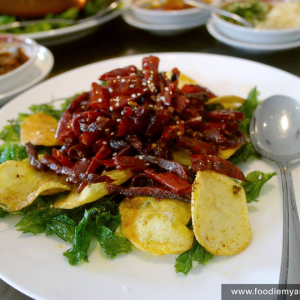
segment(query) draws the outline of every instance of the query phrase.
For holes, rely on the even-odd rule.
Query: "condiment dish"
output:
[[[137,0],[131,4],[131,9],[134,15],[138,20],[151,24],[158,24],[171,25],[175,24],[177,25],[187,23],[196,22],[204,17],[209,15],[208,12],[198,8],[191,8],[172,10],[168,10],[150,9],[153,5],[153,1],[149,0]]]
[[[297,20],[297,14],[289,14],[284,12],[292,11],[296,9],[300,9],[300,4],[292,3],[287,3],[271,2],[267,4],[264,2],[257,2],[249,0],[248,1],[242,0],[244,1],[237,1],[227,2],[220,7],[233,12],[239,11],[242,13],[246,14],[249,5],[249,15],[252,15],[251,20],[255,26],[253,28],[249,28],[230,21],[216,13],[211,14],[215,24],[215,25],[221,33],[232,39],[243,42],[261,44],[277,44],[293,42],[300,40],[300,27],[296,27],[299,22],[295,24]],[[255,8],[260,7],[261,11],[257,11],[252,7],[255,5],[261,5],[255,7]]]
[[[38,51],[38,44],[34,41],[30,39],[18,36],[5,34],[0,34],[0,54],[9,53],[15,53],[19,49],[29,58],[25,62],[8,72],[0,75],[0,94],[8,91],[19,82],[23,80],[30,70],[34,63],[36,59]]]
[[[296,41],[300,39],[300,28],[290,29],[266,29],[248,28],[241,25],[234,24],[225,20],[219,15],[214,13],[212,15],[215,25],[219,30],[221,32],[228,37],[239,41],[251,43],[262,44],[276,44],[292,42]]]

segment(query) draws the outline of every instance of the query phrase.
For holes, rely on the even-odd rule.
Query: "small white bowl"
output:
[[[28,38],[24,38],[20,36],[11,35],[7,34],[0,34],[0,52],[13,52],[17,48],[21,48],[26,55],[30,58],[24,63],[18,67],[7,73],[0,75],[0,93],[6,92],[10,90],[23,79],[27,76],[28,72],[33,65],[36,59],[38,51],[38,46],[36,42]]]
[[[231,23],[225,20],[221,17],[215,13],[212,15],[215,25],[221,33],[232,39],[244,42],[260,44],[274,44],[287,43],[296,41],[300,40],[300,28],[290,29],[263,29],[249,28]]]
[[[202,10],[198,8],[190,8],[178,10],[158,10],[146,9],[154,2],[150,0],[137,0],[131,4],[131,9],[134,15],[138,20],[151,24],[158,24],[171,25],[175,24],[178,25],[180,24],[196,22],[201,19],[205,16],[209,14],[207,11]]]

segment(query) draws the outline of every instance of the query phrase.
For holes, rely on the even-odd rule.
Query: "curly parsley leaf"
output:
[[[108,228],[114,233],[121,222],[121,218],[120,215],[113,215],[109,212],[104,212],[100,214],[99,214],[96,221],[98,227],[104,226]]]
[[[38,105],[34,104],[29,107],[29,109],[34,113],[44,113],[49,115],[57,119],[60,119],[61,115],[61,111],[54,108],[54,106],[50,104],[42,104]]]
[[[87,253],[90,245],[91,237],[95,234],[96,230],[95,214],[97,213],[97,208],[93,208],[89,210],[86,210],[82,219],[79,223],[75,230],[75,233],[71,249],[67,250],[64,254],[68,259],[69,263],[72,265],[78,265],[83,260],[88,262],[88,258]]]
[[[22,160],[26,158],[27,156],[26,150],[24,146],[17,144],[5,143],[0,146],[0,164],[5,162],[9,160]]]
[[[132,252],[132,246],[130,242],[125,238],[114,235],[112,230],[107,227],[103,226],[101,226],[97,228],[97,238],[102,249],[104,251],[108,258],[114,258],[119,254],[124,253],[128,253]]]
[[[206,250],[205,249],[205,248],[201,246],[195,238],[194,239],[193,244],[191,249],[185,252],[178,256],[176,260],[175,267],[176,273],[182,273],[186,275],[188,274],[193,267],[193,262],[197,262],[199,264],[204,265],[210,261],[213,257],[213,255]]]
[[[16,142],[20,141],[20,126],[18,122],[14,122],[8,125],[5,125],[0,133],[0,139],[1,139],[5,142]]]
[[[76,227],[76,223],[71,219],[65,215],[62,215],[64,214],[53,217],[47,224],[47,226],[45,231],[46,235],[50,235],[53,233],[57,235],[60,238],[65,241],[72,242],[74,238],[75,229]]]
[[[241,146],[229,159],[230,162],[236,165],[237,164],[241,162],[245,162],[247,160],[252,157],[255,158],[260,159],[261,157],[261,156],[255,149],[252,143],[251,142],[247,142],[247,143]]]
[[[259,94],[256,88],[255,86],[255,88],[251,90],[246,100],[241,106],[236,109],[241,112],[245,115],[244,119],[240,122],[239,123],[239,130],[249,137],[249,129],[252,116],[255,110],[259,103],[258,98],[258,94]]]
[[[255,171],[250,173],[246,176],[247,182],[242,182],[241,184],[244,189],[246,193],[247,202],[250,203],[253,201],[258,201],[257,199],[264,184],[268,181],[274,176],[277,175],[276,172],[270,173],[264,173],[259,171]]]
[[[8,213],[8,212],[4,210],[4,209],[0,207],[0,218],[4,218]]]

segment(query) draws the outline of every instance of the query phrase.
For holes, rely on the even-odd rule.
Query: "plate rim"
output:
[[[86,68],[90,68],[94,65],[98,65],[105,62],[111,62],[119,60],[123,58],[136,58],[137,60],[145,56],[150,55],[155,55],[159,56],[163,60],[165,56],[169,56],[170,55],[175,56],[179,55],[184,56],[188,55],[191,56],[205,56],[218,57],[223,58],[231,60],[248,62],[249,64],[253,65],[253,64],[269,68],[270,70],[275,69],[278,71],[282,72],[286,75],[291,76],[298,81],[300,80],[298,76],[277,68],[264,64],[245,59],[239,58],[223,55],[202,53],[184,52],[173,52],[169,53],[167,52],[159,53],[148,53],[133,55],[122,57],[118,57],[94,63],[80,67],[58,75],[51,78],[37,85],[31,89],[20,95],[10,102],[3,106],[5,110],[9,109],[9,106],[21,100],[17,100],[26,96],[26,94],[32,92],[36,88],[41,87],[46,84],[51,84],[51,80],[56,80],[64,76],[68,76],[70,73],[80,71]],[[21,291],[27,295],[36,297],[37,295],[31,292],[26,292],[27,290],[17,284],[11,284],[9,279],[1,273],[1,279],[15,287],[16,287]],[[38,296],[39,299],[46,299],[39,295]],[[0,114],[1,116],[4,112],[1,109]]]

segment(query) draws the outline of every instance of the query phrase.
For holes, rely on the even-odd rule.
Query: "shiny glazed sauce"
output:
[[[155,10],[179,10],[193,8],[195,7],[184,3],[183,1],[179,0],[168,0],[161,4],[154,4],[148,7],[148,9]]]

